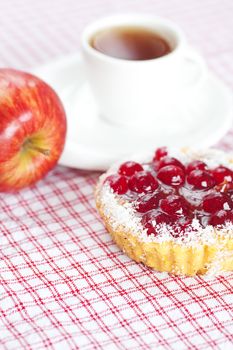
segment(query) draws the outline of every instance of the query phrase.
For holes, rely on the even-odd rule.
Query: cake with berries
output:
[[[218,150],[195,151],[188,149],[171,150],[165,147],[156,149],[154,155],[133,157],[133,159],[114,166],[101,176],[95,194],[98,211],[102,217],[107,229],[116,243],[126,254],[137,262],[141,262],[158,271],[164,271],[178,275],[215,274],[233,270],[233,158],[228,154]]]

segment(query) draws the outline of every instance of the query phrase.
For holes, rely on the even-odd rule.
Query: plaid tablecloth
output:
[[[233,273],[215,278],[198,277],[194,278],[170,276],[154,272],[126,257],[114,244],[104,228],[96,212],[93,199],[93,188],[99,174],[59,167],[34,187],[16,194],[0,194],[0,349],[10,350],[69,349],[120,349],[180,349],[233,349]],[[174,20],[184,28],[191,44],[199,48],[204,55],[211,69],[229,85],[233,87],[233,0],[120,0],[116,1],[100,0],[42,0],[38,1],[22,0],[0,0],[0,65],[28,69],[60,55],[77,51],[80,45],[79,36],[84,24],[99,16],[111,13],[130,11],[148,12],[164,16]],[[233,149],[232,130],[218,145],[226,149]]]

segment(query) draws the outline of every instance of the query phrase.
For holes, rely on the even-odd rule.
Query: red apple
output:
[[[12,69],[3,69],[0,69],[0,191],[15,191],[35,183],[42,178],[55,166],[62,152],[64,145],[66,133],[66,118],[64,109],[60,100],[56,93],[44,82],[38,78],[30,74]]]

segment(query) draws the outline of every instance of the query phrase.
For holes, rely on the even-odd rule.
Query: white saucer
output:
[[[157,128],[157,126],[140,129],[124,129],[109,123],[99,118],[96,106],[88,86],[80,54],[76,54],[50,63],[33,70],[33,73],[42,78],[54,88],[62,100],[64,104],[68,120],[68,131],[66,145],[62,156],[60,160],[60,164],[77,168],[96,170],[105,170],[114,162],[120,158],[155,147],[163,145],[174,146],[180,146],[207,147],[212,145],[218,141],[226,132],[232,124],[233,115],[232,110],[232,98],[231,93],[223,83],[210,73],[202,88],[195,97],[186,99],[185,113],[187,113],[187,120],[186,131],[179,131],[179,124],[176,129],[167,127],[163,130]],[[202,123],[195,121],[195,115],[197,120],[201,120]]]

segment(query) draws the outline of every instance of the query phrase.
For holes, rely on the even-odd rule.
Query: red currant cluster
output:
[[[185,166],[177,159],[169,156],[165,147],[156,150],[153,160],[148,164],[140,164],[136,162],[130,161],[123,163],[119,168],[117,174],[109,176],[107,179],[114,193],[125,196],[132,200],[136,211],[142,215],[142,223],[147,230],[148,234],[156,234],[156,225],[164,223],[174,226],[174,235],[183,233],[187,227],[191,225],[193,219],[197,218],[202,226],[213,225],[213,226],[224,225],[226,221],[233,221],[233,172],[228,168],[221,165],[214,169],[209,169],[206,163],[199,160],[194,160]],[[181,189],[185,188],[192,193],[194,198],[201,193],[201,201],[195,204],[185,197]]]

